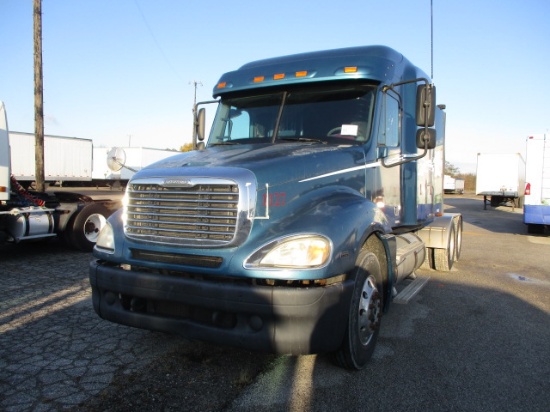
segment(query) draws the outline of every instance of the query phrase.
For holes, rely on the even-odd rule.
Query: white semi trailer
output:
[[[93,143],[91,139],[59,136],[44,135],[44,180],[49,183],[60,182],[90,182],[92,178],[92,171]],[[35,134],[9,131],[9,140],[11,159],[11,172],[14,176],[23,186],[28,187],[35,179]]]
[[[526,163],[526,177],[524,211],[524,222],[527,226],[529,233],[546,233],[550,227],[550,141],[546,134],[531,136],[527,140]]]
[[[447,194],[462,194],[464,193],[465,183],[464,179],[460,178],[456,178],[449,175],[444,175],[444,192]]]
[[[496,207],[505,202],[511,202],[514,208],[521,206],[525,188],[525,162],[520,153],[478,153],[477,160],[476,187],[476,195],[484,195],[484,207],[486,207],[488,196],[491,207]]]
[[[118,185],[125,186],[129,179],[138,171],[145,167],[158,161],[179,153],[177,150],[168,150],[144,147],[94,147],[93,152],[93,166],[92,179],[93,183],[97,185],[102,184],[110,186]]]

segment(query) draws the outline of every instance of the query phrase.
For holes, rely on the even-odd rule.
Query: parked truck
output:
[[[161,149],[144,147],[94,147],[93,152],[93,163],[92,182],[96,185],[107,185],[112,187],[117,185],[123,187],[133,175],[135,173],[148,165],[178,153],[176,150]]]
[[[128,182],[124,209],[112,215],[99,236],[89,270],[94,310],[105,320],[136,327],[182,334],[189,338],[280,354],[335,353],[339,364],[350,369],[363,369],[374,350],[383,316],[404,281],[415,289],[426,280],[414,275],[423,264],[448,272],[461,253],[462,215],[443,213],[443,188],[445,117],[442,105],[436,107],[435,88],[426,75],[395,50],[382,46],[366,46],[300,54],[252,62],[222,76],[214,88],[217,110],[208,140],[204,138],[205,110],[201,102],[194,108],[197,150],[172,157],[141,170]]]
[[[80,182],[90,182],[92,178],[92,157],[93,143],[91,139],[71,137],[44,135],[44,178],[47,183]],[[9,131],[9,141],[11,157],[11,172],[20,184],[25,187],[29,187],[35,180],[35,134]]]
[[[550,226],[550,141],[547,140],[547,134],[541,134],[528,137],[527,142],[526,154],[525,175],[526,182],[525,187],[524,214],[524,223],[527,225],[528,233],[547,233]]]
[[[484,209],[488,202],[492,207],[496,207],[504,203],[511,203],[513,208],[522,206],[521,205],[525,187],[525,162],[520,153],[478,153],[477,160],[476,185],[476,195],[484,195]]]
[[[456,178],[449,175],[444,175],[444,192],[448,194],[463,194],[464,192],[464,179],[460,178]]]
[[[82,194],[66,192],[42,193],[29,191],[19,183],[11,171],[10,146],[10,140],[6,112],[3,102],[0,102],[0,243],[18,243],[24,241],[33,241],[51,238],[60,235],[68,245],[81,250],[90,251],[95,243],[101,229],[105,224],[112,211],[118,207],[117,203],[108,200],[96,201]],[[46,165],[49,152],[45,152]],[[65,156],[71,156],[70,152]]]

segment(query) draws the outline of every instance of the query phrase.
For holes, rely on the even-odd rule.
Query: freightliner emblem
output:
[[[193,183],[188,179],[167,179],[163,181],[162,186],[167,187],[189,187],[193,186]]]

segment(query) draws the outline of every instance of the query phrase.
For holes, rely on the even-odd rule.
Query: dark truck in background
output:
[[[355,369],[363,368],[374,351],[383,313],[390,307],[397,283],[412,276],[422,264],[448,272],[461,253],[462,215],[443,213],[445,114],[442,106],[436,108],[435,89],[426,75],[395,50],[382,46],[368,46],[307,53],[256,61],[223,75],[213,90],[218,109],[206,142],[204,108],[195,107],[196,150],[162,160],[136,173],[129,182],[123,209],[111,216],[98,238],[89,272],[94,310],[104,319],[131,326],[180,334],[188,338],[282,354],[335,353],[340,366]]]

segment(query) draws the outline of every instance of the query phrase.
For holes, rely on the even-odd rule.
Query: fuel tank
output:
[[[397,251],[396,256],[397,278],[398,282],[410,275],[422,265],[426,257],[426,249],[425,244],[420,237],[412,233],[408,233],[404,234],[396,235],[396,241]]]

